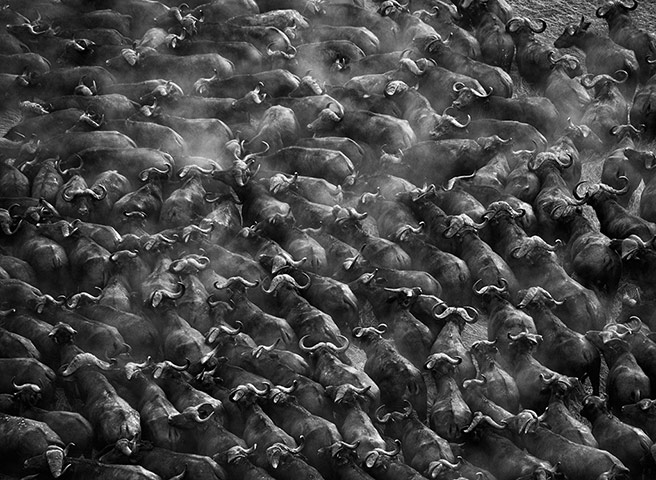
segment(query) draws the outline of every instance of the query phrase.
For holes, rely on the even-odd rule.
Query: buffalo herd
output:
[[[646,8],[634,0],[602,0],[558,33],[543,18],[518,16],[506,0],[247,0],[4,0],[0,1],[0,275],[0,478],[99,480],[647,480],[656,478],[656,158],[650,147],[656,136],[656,36],[633,22]],[[550,27],[555,43],[542,35]]]

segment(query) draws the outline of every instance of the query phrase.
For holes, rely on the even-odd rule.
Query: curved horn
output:
[[[350,444],[346,442],[342,441],[339,441],[340,446],[343,448],[349,449],[352,450],[356,450],[358,447],[360,443],[360,440],[356,440],[354,443]]]
[[[95,297],[90,294],[86,292],[81,292],[76,294],[75,294],[68,299],[65,304],[67,308],[71,309],[75,309],[79,304],[80,300],[84,299],[91,302],[96,302],[100,300],[102,293]]]
[[[463,389],[467,389],[474,385],[477,386],[481,387],[485,386],[487,382],[487,378],[483,375],[481,375],[481,379],[474,378],[472,379],[465,380],[462,385]]]
[[[173,273],[179,273],[184,271],[187,267],[189,263],[187,259],[180,259],[172,262],[169,267],[169,271]]]
[[[147,218],[147,214],[142,211],[137,210],[133,211],[127,211],[123,212],[123,215],[128,218],[137,217],[143,219]]]
[[[384,323],[380,323],[377,327],[372,327],[372,330],[380,335],[382,335],[387,331],[388,327],[388,325]]]
[[[612,194],[619,195],[623,195],[627,193],[629,189],[629,181],[628,177],[624,176],[619,176],[618,179],[624,181],[624,186],[619,190],[605,184],[600,184],[600,187],[604,190]]]
[[[445,459],[441,459],[434,461],[430,462],[428,470],[429,477],[433,479],[437,479],[440,475],[442,471],[446,469],[455,470],[460,468],[462,462],[462,458],[458,456],[458,463],[454,464]]]
[[[515,33],[525,22],[523,18],[519,17],[513,17],[506,22],[505,28],[506,32],[511,33]]]
[[[562,305],[566,303],[565,300],[563,300],[559,301],[553,298],[553,297],[548,291],[544,290],[544,292],[543,292],[546,298],[555,305],[558,306]]]
[[[638,4],[637,0],[633,0],[633,2],[631,6],[629,6],[622,4],[622,7],[626,9],[627,10],[631,11],[635,10],[638,6]]]
[[[264,288],[264,283],[261,284],[260,287],[265,293],[270,294],[274,293],[278,289],[280,285],[285,284],[293,284],[295,283],[292,277],[286,274],[281,274],[275,276],[271,281],[268,289]]]
[[[185,364],[183,365],[177,365],[172,362],[168,360],[164,360],[164,364],[170,368],[177,371],[187,371],[191,365],[191,361],[187,358]]]
[[[165,289],[158,289],[154,291],[151,295],[150,299],[150,303],[153,308],[157,308],[164,298],[172,299],[176,299],[181,298],[184,294],[185,288],[183,283],[179,283],[180,287],[180,292],[177,293],[171,292]]]
[[[343,342],[342,346],[338,347],[332,343],[328,343],[328,345],[332,347],[335,353],[340,353],[345,352],[348,348],[350,343],[347,337],[346,337],[342,335],[338,335],[338,338],[342,340]]]
[[[226,325],[222,325],[218,327],[218,331],[222,333],[224,333],[230,336],[235,336],[241,333],[243,327],[243,323],[237,320],[236,324],[236,328],[232,328],[232,327]]]
[[[566,155],[568,159],[567,161],[563,161],[562,162],[560,154],[557,158],[557,162],[564,168],[569,168],[573,163],[573,157],[571,153],[567,152]]]
[[[586,190],[583,194],[580,190],[580,187],[585,184],[589,184],[590,182],[586,180],[585,180],[578,182],[573,191],[573,196],[578,200],[586,200],[590,195],[589,190]]]
[[[431,370],[442,361],[446,362],[451,365],[457,365],[461,364],[463,360],[461,356],[454,357],[442,352],[440,353],[431,354],[426,360],[423,367],[427,370]]]
[[[458,93],[464,89],[468,88],[463,82],[457,81],[459,82],[455,82],[452,86],[452,90],[457,93]]]
[[[458,120],[451,116],[447,115],[448,121],[453,125],[459,128],[466,128],[471,122],[471,117],[468,113],[467,118],[468,118],[467,123],[464,124],[458,121]]]
[[[388,423],[391,417],[391,413],[388,413],[384,414],[381,418],[381,413],[383,412],[386,407],[384,404],[378,407],[375,412],[375,419],[380,423]]]
[[[164,169],[160,169],[156,167],[151,167],[143,170],[139,173],[138,178],[143,182],[147,182],[153,172],[154,173],[164,176],[169,177],[172,170],[171,164],[166,164]]]
[[[267,383],[263,384],[265,385],[263,389],[258,389],[255,385],[251,383],[247,383],[246,386],[249,390],[256,394],[256,395],[261,396],[268,394],[271,388],[271,385]]]
[[[178,174],[178,178],[183,179],[192,172],[196,174],[211,175],[219,168],[216,163],[212,162],[212,169],[204,169],[199,166],[194,164],[186,166],[179,170]]]
[[[79,194],[79,190],[74,189],[74,187],[70,186],[69,186],[62,191],[62,197],[66,202],[70,202],[74,200],[75,196]]]
[[[325,346],[325,342],[319,342],[313,346],[309,347],[305,345],[305,340],[310,336],[309,334],[304,336],[299,340],[299,349],[307,353],[311,353],[317,350],[323,346]]]
[[[588,74],[584,75],[580,78],[580,82],[582,86],[589,89],[594,87],[596,83],[597,77],[596,78],[594,74]]]
[[[12,380],[12,384],[15,390],[18,392],[28,389],[33,390],[37,393],[41,391],[41,387],[35,384],[27,383],[19,385],[15,383],[15,376]]]
[[[460,307],[461,311],[461,316],[465,322],[470,324],[475,323],[478,319],[479,313],[477,309],[471,306]]]
[[[613,82],[618,84],[626,82],[629,77],[628,71],[622,70],[621,69],[616,71],[610,77]],[[616,78],[619,73],[620,77],[621,78]]]
[[[525,331],[520,332],[517,334],[513,334],[509,332],[507,334],[507,338],[512,341],[514,342],[522,338],[526,337],[527,333],[527,331],[523,330]]]
[[[254,349],[253,349],[251,353],[254,358],[259,358],[262,354],[264,352],[270,352],[274,350],[279,342],[281,341],[280,337],[276,339],[274,343],[270,345],[259,345]]]
[[[484,415],[480,412],[476,412],[474,419],[470,425],[470,426],[465,429],[464,432],[467,433],[471,432],[476,426],[482,422],[484,422],[493,427],[497,429],[504,429],[508,426],[505,424],[501,424],[497,422],[488,415]]]
[[[257,447],[257,444],[253,444],[251,448],[245,448],[237,445],[231,448],[227,451],[228,455],[228,459],[227,462],[230,464],[234,463],[240,458],[244,458],[248,455],[254,453]]]
[[[115,252],[110,256],[110,261],[115,262],[119,260],[120,258],[124,257],[131,258],[135,258],[139,255],[137,251],[124,250],[120,250]]]
[[[506,293],[508,288],[508,282],[502,278],[501,281],[502,285],[503,286],[499,287],[495,285],[489,285],[481,287],[477,290],[477,284],[482,283],[482,279],[478,279],[473,286],[474,293],[478,295],[488,294],[486,293],[492,292],[500,294]]]
[[[409,58],[402,58],[399,63],[409,71],[416,76],[421,76],[426,73],[426,69],[420,68],[416,61]]]
[[[208,267],[210,263],[210,259],[208,257],[202,256],[197,256],[199,257],[194,257],[188,258],[189,263],[195,267],[200,270],[204,270]]]
[[[546,385],[550,385],[554,383],[558,380],[558,376],[559,375],[555,374],[550,377],[547,377],[544,373],[540,373],[539,376],[541,381]]]
[[[279,444],[282,448],[290,453],[295,454],[297,454],[301,452],[305,445],[305,438],[303,435],[299,435],[299,441],[297,442],[298,446],[296,448],[292,448],[284,444]]]
[[[395,445],[393,449],[388,451],[382,448],[377,447],[372,450],[366,454],[365,459],[365,465],[369,468],[373,468],[375,465],[379,455],[381,455],[389,457],[393,457],[399,454],[401,450],[401,443],[397,438],[393,441]]]
[[[289,387],[284,387],[279,385],[275,387],[282,392],[288,394],[292,394],[298,387],[298,380],[294,379],[291,386]]]
[[[441,303],[437,303],[432,307],[431,312],[433,316],[437,319],[443,319],[456,312],[456,309],[453,307],[449,307],[445,305],[447,304],[443,302]],[[435,311],[437,307],[445,307],[443,311],[439,314],[435,312]]]
[[[529,28],[535,33],[541,33],[545,31],[547,26],[546,22],[542,19],[535,20],[540,24],[537,28],[533,22],[534,21],[529,21],[528,24]]]
[[[206,417],[205,418],[201,418],[199,410],[200,406],[199,406],[193,409],[193,418],[195,422],[200,423],[204,423],[212,419],[214,412],[215,414],[214,410]]]
[[[65,304],[66,300],[66,298],[62,296],[61,296],[56,299],[52,296],[48,294],[44,294],[46,295],[43,295],[43,299],[47,302],[49,302],[55,305],[61,306]]]
[[[490,86],[489,92],[486,92],[484,87],[482,92],[476,89],[471,89],[472,93],[477,97],[482,98],[487,98],[491,96],[493,92],[493,88],[494,87]]]
[[[300,271],[301,274],[304,275],[307,281],[305,284],[301,286],[301,285],[296,282],[294,282],[296,287],[300,289],[301,290],[306,290],[310,287],[311,283],[311,279],[309,275],[305,272],[304,271]]]
[[[471,433],[483,420],[485,416],[480,411],[476,411],[478,412],[475,412],[474,416],[468,427],[465,428],[461,431],[464,433]]]
[[[107,195],[107,190],[105,186],[101,184],[99,184],[94,186],[94,188],[89,189],[91,195],[94,199],[99,201],[105,199]],[[100,190],[100,192],[97,192],[96,189]]]
[[[216,289],[224,289],[232,287],[235,284],[239,284],[246,288],[253,288],[258,286],[260,282],[256,281],[252,282],[240,276],[234,276],[236,277],[231,277],[227,279],[225,283],[221,284],[220,285],[218,281],[213,284]]]

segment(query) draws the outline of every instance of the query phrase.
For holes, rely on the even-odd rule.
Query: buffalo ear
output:
[[[579,26],[582,30],[586,30],[590,27],[591,23],[592,22],[586,22],[584,16],[582,16],[581,19]]]
[[[635,161],[640,159],[639,152],[634,149],[630,148],[625,148],[623,153],[624,153],[625,158],[630,161]]]
[[[185,429],[189,429],[194,427],[195,423],[182,413],[179,413],[170,417],[168,421],[170,425],[172,425],[178,428]]]
[[[207,403],[200,405],[198,408],[198,412],[200,416],[204,419],[213,414],[215,410],[212,404],[208,403]]]
[[[622,239],[612,239],[610,242],[609,247],[613,250],[617,252],[621,251],[622,241]]]

